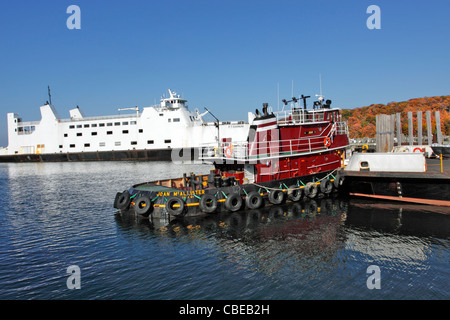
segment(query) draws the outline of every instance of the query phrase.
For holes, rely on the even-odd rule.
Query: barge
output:
[[[346,122],[342,121],[339,109],[331,107],[331,100],[325,100],[322,95],[309,109],[305,100],[310,97],[302,95],[289,101],[283,100],[286,110],[272,112],[265,102],[261,112],[257,109],[249,118],[250,124],[246,140],[236,141],[224,135],[217,143],[205,144],[201,146],[201,161],[214,165],[209,174],[199,175],[193,173],[185,174],[180,178],[139,183],[122,192],[117,192],[113,206],[122,212],[131,211],[141,216],[149,216],[161,218],[232,212],[244,209],[257,209],[269,204],[280,204],[287,200],[295,202],[300,201],[303,197],[312,198],[329,195],[342,184],[343,178],[336,173],[344,165],[346,150],[349,146],[348,129]],[[303,99],[303,107],[299,104]]]

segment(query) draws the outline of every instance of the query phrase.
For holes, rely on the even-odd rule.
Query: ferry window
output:
[[[123,134],[127,134],[130,132],[127,130],[123,130],[122,132]]]
[[[112,123],[107,123],[107,126],[112,126]]]
[[[77,133],[77,136],[82,136],[82,133]]]
[[[100,147],[104,147],[105,146],[105,142],[100,142],[99,145]]]
[[[119,142],[115,142],[115,146],[120,146],[121,144],[120,140]]]
[[[75,148],[75,144],[70,144],[70,148]]]
[[[171,143],[171,139],[167,139],[163,141],[166,143]]]
[[[120,122],[115,122],[114,124],[115,126],[119,126],[120,124]]]
[[[90,143],[86,143],[85,142],[84,147],[90,147]]]
[[[97,127],[97,124],[92,124],[91,127]]]
[[[65,132],[64,137],[68,137],[68,134],[66,133]]]
[[[137,141],[131,141],[131,145],[137,145]]]
[[[122,125],[128,125],[128,122],[122,122]]]
[[[78,125],[75,127],[79,128],[82,128],[82,125]]]
[[[159,116],[163,116],[162,112],[161,114],[160,112]]]
[[[149,140],[148,139],[147,144],[154,144],[154,140]]]
[[[143,129],[139,129],[139,133],[143,133]]]
[[[85,124],[84,127],[85,128],[89,128],[91,126],[89,124]]]
[[[92,136],[96,136],[97,134],[97,132],[92,132],[91,134]]]
[[[112,135],[114,133],[111,131],[107,131],[107,135]]]
[[[99,127],[104,127],[105,125],[105,123],[101,123],[100,122]]]
[[[63,145],[59,145],[60,150],[62,147],[63,149]]]
[[[135,121],[131,121],[130,123],[131,125],[135,125],[138,123]]]
[[[174,117],[173,122],[180,122],[180,118],[175,118]]]
[[[74,125],[70,125],[69,128],[70,129],[74,129],[76,127]]]

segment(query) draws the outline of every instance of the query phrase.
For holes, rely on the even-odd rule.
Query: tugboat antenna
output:
[[[49,104],[52,105],[51,97],[50,88],[48,84],[48,92],[49,100]]]

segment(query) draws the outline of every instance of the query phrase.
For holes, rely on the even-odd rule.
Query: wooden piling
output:
[[[426,111],[427,130],[427,134],[428,138],[427,144],[430,145],[433,143],[432,131],[431,120],[431,111]]]
[[[423,144],[422,129],[422,111],[418,111],[417,114],[417,123],[418,141],[418,145],[422,145]]]

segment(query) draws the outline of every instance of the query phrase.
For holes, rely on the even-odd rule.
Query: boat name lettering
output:
[[[180,197],[197,195],[201,195],[205,193],[205,190],[193,190],[191,191],[183,191],[165,192],[159,192],[157,195],[158,197],[163,196],[167,197],[168,196],[178,196]]]

